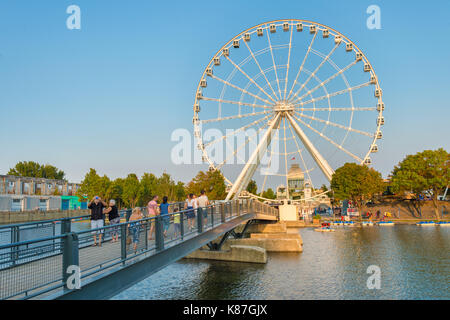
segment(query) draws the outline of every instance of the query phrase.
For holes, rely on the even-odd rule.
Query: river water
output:
[[[304,242],[302,253],[269,253],[267,265],[245,263],[182,259],[117,295],[112,299],[450,299],[450,227],[420,227],[413,225],[397,225],[392,227],[336,227],[336,232],[330,233],[315,232],[310,228],[299,229]],[[367,268],[373,264],[381,269],[381,289],[368,289],[367,280],[372,275],[367,273]]]

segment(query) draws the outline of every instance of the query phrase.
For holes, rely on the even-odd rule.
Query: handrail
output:
[[[91,214],[86,214],[88,215],[83,215],[71,217],[67,217],[51,219],[44,220],[34,221],[19,223],[12,224],[0,225],[0,230],[15,227],[19,227],[37,224],[41,224],[62,221],[68,219],[72,219],[89,218]],[[121,209],[120,208],[119,213],[124,213],[132,209]],[[170,205],[175,205],[181,203],[185,203],[183,202],[172,202],[174,203],[170,203]],[[148,208],[146,207],[139,207],[142,208]]]
[[[243,214],[254,213],[262,213],[278,217],[278,210],[268,205],[252,199],[242,199],[214,203],[203,208],[187,209],[156,216],[104,226],[99,228],[75,232],[71,232],[70,226],[61,234],[7,244],[0,246],[0,280],[6,284],[0,287],[0,299],[27,298],[38,296],[59,289],[66,288],[68,266],[78,266],[84,279],[114,267],[128,263],[133,263],[134,259],[143,255],[152,255],[178,243],[206,232]],[[108,243],[106,251],[88,248],[93,244],[93,233],[101,232],[104,236],[103,243]],[[47,258],[43,269],[41,264],[36,271],[39,275],[29,275],[33,263]],[[175,216],[180,217],[178,227],[169,228],[175,223]],[[10,279],[26,279],[20,286]],[[118,244],[112,244],[112,234],[117,234]],[[151,231],[153,227],[155,232],[155,239],[150,242]],[[129,245],[127,238],[133,236],[133,243]],[[30,265],[25,268],[13,269],[24,264]],[[170,239],[165,234],[169,229]]]

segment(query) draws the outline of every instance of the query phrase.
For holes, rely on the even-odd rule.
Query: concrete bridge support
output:
[[[242,225],[234,229],[234,233],[240,236],[233,238],[229,235],[217,239],[211,245],[205,246],[187,256],[185,258],[243,262],[262,263],[267,263],[267,252],[295,252],[299,253],[303,251],[303,242],[301,236],[298,232],[298,228],[301,227],[294,223],[287,222],[265,223],[260,222],[247,225]]]

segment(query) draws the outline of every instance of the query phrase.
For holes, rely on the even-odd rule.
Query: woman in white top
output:
[[[199,216],[203,215],[204,221],[204,226],[206,226],[207,222],[207,218],[208,214],[206,206],[210,205],[208,198],[205,193],[205,190],[201,190],[201,194],[199,198],[197,199],[199,210],[198,208]]]
[[[186,215],[188,222],[189,231],[191,231],[194,227],[195,210],[198,207],[196,199],[195,199],[193,193],[189,194],[187,199],[186,200],[185,204],[184,209],[187,210]]]

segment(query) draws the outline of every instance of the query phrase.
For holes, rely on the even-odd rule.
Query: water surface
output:
[[[420,227],[413,225],[397,225],[393,227],[337,227],[335,233],[320,233],[308,228],[299,229],[304,241],[304,253],[271,253],[266,265],[245,263],[182,259],[117,295],[112,299],[450,299],[449,287],[450,283],[450,227]],[[378,265],[381,269],[381,289],[368,290],[366,283],[369,276],[366,272],[369,265]]]

